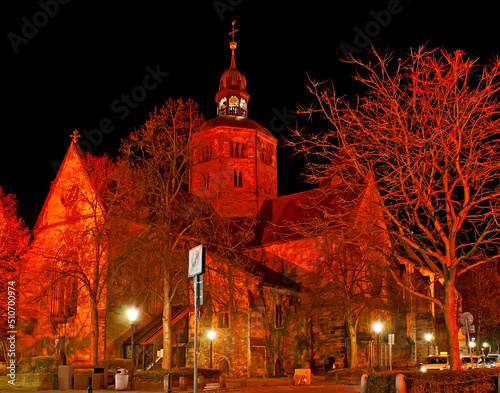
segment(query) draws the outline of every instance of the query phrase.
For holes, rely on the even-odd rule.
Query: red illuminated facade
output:
[[[253,218],[257,222],[253,243],[242,252],[242,257],[248,259],[248,269],[239,271],[237,291],[230,293],[222,278],[218,278],[211,273],[210,279],[220,283],[221,297],[234,298],[238,307],[215,307],[214,313],[204,313],[200,323],[200,366],[208,366],[208,346],[205,338],[207,331],[214,328],[218,331],[213,346],[213,366],[233,376],[249,375],[276,375],[306,366],[312,360],[320,369],[334,356],[338,366],[344,365],[347,334],[344,322],[332,306],[324,309],[319,318],[310,320],[302,315],[300,301],[302,289],[300,284],[331,249],[334,236],[306,238],[287,232],[286,225],[315,216],[310,207],[321,199],[321,191],[316,190],[279,197],[277,187],[277,140],[271,132],[248,117],[250,96],[247,92],[246,78],[236,68],[235,53],[236,45],[233,34],[230,66],[222,75],[216,95],[217,115],[192,134],[190,142],[193,161],[188,189],[195,196],[209,200],[220,216]],[[75,281],[69,276],[58,281],[49,294],[37,293],[36,279],[50,280],[46,263],[62,249],[77,221],[98,227],[105,207],[100,203],[96,189],[82,162],[82,153],[74,140],[68,151],[38,220],[32,256],[34,268],[26,285],[28,297],[47,295],[50,300],[31,312],[29,334],[24,335],[24,355],[52,355],[51,345],[57,334],[63,334],[69,362],[91,362],[88,347],[92,334],[90,327],[92,305],[86,289],[75,290]],[[435,313],[425,303],[414,298],[394,299],[386,298],[375,303],[358,324],[358,366],[372,365],[374,336],[371,326],[375,319],[382,319],[385,324],[384,333],[396,333],[395,359],[399,365],[415,365],[420,353],[427,353],[427,343],[419,341],[423,334],[434,329]],[[130,343],[129,328],[120,290],[127,281],[117,270],[110,276],[102,269],[102,291],[98,300],[99,348],[98,361],[126,357]],[[158,367],[158,357],[161,346],[161,304],[149,298],[141,299],[142,320],[137,322],[138,367]],[[194,315],[185,300],[179,299],[173,310],[175,345],[174,366],[191,366],[193,361]],[[104,250],[101,260],[94,260],[85,267],[107,269],[108,250]],[[82,255],[91,255],[99,245],[89,243],[86,248],[75,250]],[[380,277],[380,292],[387,291],[388,277]],[[328,200],[328,207],[342,202],[338,200]],[[78,203],[78,195],[83,195],[87,202]]]

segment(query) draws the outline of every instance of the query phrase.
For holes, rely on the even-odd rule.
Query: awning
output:
[[[171,322],[172,328],[185,316],[187,315],[189,310],[189,306],[178,306],[172,308],[172,317]],[[162,335],[163,331],[163,324],[161,319],[160,322],[148,337],[144,337],[144,341],[140,342],[140,345],[152,345],[156,339]]]
[[[148,324],[134,332],[134,343],[140,343],[140,345],[148,345],[152,344],[154,340],[162,334],[163,328],[162,322],[163,318],[162,315],[158,315],[151,320]],[[174,327],[176,323],[180,321],[182,317],[186,315],[189,309],[189,305],[179,305],[172,307],[172,327]],[[123,343],[123,348],[131,345],[131,337],[128,337]]]

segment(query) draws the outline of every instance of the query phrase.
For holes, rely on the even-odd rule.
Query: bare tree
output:
[[[224,261],[238,245],[244,242],[250,232],[251,222],[221,219],[212,208],[210,203],[189,193],[189,173],[192,168],[192,148],[190,141],[191,134],[199,129],[203,119],[197,110],[196,102],[170,99],[162,107],[153,111],[144,125],[137,129],[122,143],[121,150],[124,158],[135,172],[135,182],[134,187],[137,198],[129,210],[130,217],[141,229],[141,234],[137,238],[137,247],[148,259],[151,265],[159,266],[162,292],[163,310],[163,369],[170,369],[172,365],[172,306],[174,302],[189,304],[189,284],[187,280],[188,250],[200,243],[207,245],[212,255],[212,269],[224,274],[230,274],[230,270],[223,267]]]
[[[498,254],[499,226],[500,139],[498,133],[500,126],[500,104],[498,100],[500,69],[500,58],[494,58],[488,66],[482,67],[459,51],[449,53],[443,49],[428,51],[421,48],[409,53],[406,59],[392,60],[391,56],[380,54],[373,50],[373,60],[369,62],[353,59],[352,63],[360,68],[354,78],[366,88],[365,94],[354,101],[337,96],[334,86],[312,82],[311,90],[317,97],[319,108],[301,108],[310,114],[318,110],[328,121],[329,129],[317,134],[295,131],[295,149],[317,156],[317,161],[308,163],[310,181],[337,179],[354,195],[344,205],[344,211],[360,203],[371,203],[383,219],[378,231],[387,233],[392,247],[379,249],[386,256],[391,273],[395,280],[413,294],[426,299],[442,309],[447,330],[452,369],[460,370],[459,346],[456,307],[458,296],[456,285],[457,276],[484,262],[470,258],[480,250],[493,259]],[[398,264],[408,260],[430,273],[431,281],[440,280],[444,286],[444,299],[436,298],[432,293],[419,291],[407,285],[398,272]],[[376,197],[365,198],[369,194]]]

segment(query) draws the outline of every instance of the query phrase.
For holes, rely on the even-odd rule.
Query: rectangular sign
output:
[[[189,258],[188,277],[193,277],[198,275],[204,273],[205,269],[205,250],[202,244],[189,250]]]

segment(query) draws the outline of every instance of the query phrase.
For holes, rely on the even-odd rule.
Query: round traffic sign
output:
[[[471,325],[473,323],[474,319],[473,315],[469,312],[465,312],[461,314],[460,319],[461,324],[465,326],[466,324],[466,320],[467,320],[469,325]]]

